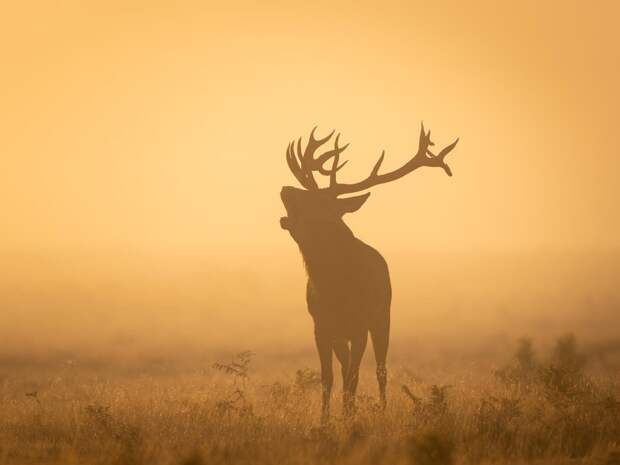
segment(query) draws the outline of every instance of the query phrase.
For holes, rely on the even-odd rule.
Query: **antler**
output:
[[[458,143],[458,137],[454,142],[443,149],[436,155],[428,149],[435,144],[430,140],[430,130],[426,132],[422,123],[420,134],[418,151],[409,161],[396,170],[379,175],[379,170],[384,159],[385,153],[384,150],[367,178],[359,182],[350,184],[339,184],[336,180],[336,174],[348,161],[339,164],[339,156],[349,145],[339,146],[339,133],[335,138],[334,149],[326,152],[314,159],[314,153],[318,148],[330,139],[334,131],[325,137],[318,139],[313,138],[316,127],[311,131],[309,140],[303,152],[301,145],[302,139],[298,138],[295,150],[295,141],[288,144],[286,157],[289,168],[302,186],[309,190],[320,190],[313,175],[313,170],[330,177],[330,186],[323,189],[337,195],[352,193],[367,189],[376,185],[389,182],[404,176],[418,168],[423,166],[443,168],[449,176],[452,176],[451,168],[445,163],[445,158]],[[333,158],[332,168],[328,170],[323,166],[331,158]]]
[[[400,178],[420,167],[424,166],[433,167],[442,167],[448,175],[452,176],[451,168],[445,163],[445,157],[449,154],[459,141],[458,138],[451,144],[444,148],[436,155],[429,150],[429,147],[434,145],[430,138],[430,130],[426,132],[422,122],[419,140],[419,145],[417,153],[406,164],[395,170],[387,173],[381,174],[378,173],[385,155],[385,151],[383,151],[368,177],[360,182],[349,184],[338,184],[330,185],[329,189],[337,195],[356,192],[367,189],[376,185],[389,182]]]
[[[313,176],[313,171],[317,171],[322,174],[330,177],[330,188],[335,182],[335,173],[343,167],[348,162],[346,161],[339,165],[338,164],[340,153],[346,149],[349,144],[339,147],[339,140],[340,134],[337,134],[334,143],[334,149],[326,152],[314,159],[314,152],[332,137],[335,131],[333,131],[325,137],[316,140],[314,136],[316,125],[311,132],[308,143],[303,151],[302,148],[302,138],[298,138],[295,149],[295,141],[288,144],[286,157],[288,165],[290,169],[298,181],[308,190],[318,190],[319,188]],[[330,158],[334,159],[331,170],[326,169],[324,165]]]

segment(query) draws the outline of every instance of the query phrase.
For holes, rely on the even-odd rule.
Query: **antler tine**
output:
[[[306,187],[306,180],[294,150],[295,141],[289,143],[287,148],[286,155],[286,160],[290,170],[302,186]]]
[[[314,139],[311,133],[311,137],[306,147],[305,151],[302,151],[302,138],[300,137],[297,141],[297,147],[296,158],[299,162],[300,170],[300,174],[304,180],[300,182],[304,188],[311,190],[318,189],[318,186],[312,175],[311,169],[309,165],[308,159],[312,157],[307,156],[308,152],[308,148],[311,144]]]
[[[287,162],[291,170],[296,178],[302,186],[309,190],[317,189],[318,185],[312,176],[312,173],[305,170],[303,162],[303,158],[298,154],[301,146],[301,138],[297,141],[298,153],[295,152],[295,141],[291,142],[287,150]]]
[[[459,140],[458,137],[453,143],[447,146],[438,153],[440,154],[434,155],[430,150],[426,149],[426,154],[432,157],[428,160],[432,160],[434,164],[428,166],[438,166],[444,169],[448,176],[452,176],[452,172],[449,166],[445,162],[445,156],[455,147]]]
[[[317,128],[316,125],[312,130],[305,148],[302,148],[302,139],[301,137],[295,141],[291,142],[287,148],[287,162],[290,169],[302,186],[309,190],[314,190],[318,189],[318,185],[313,176],[313,172],[317,171],[322,174],[330,177],[330,183],[335,183],[332,179],[337,171],[345,165],[346,161],[338,165],[339,154],[348,147],[349,143],[342,147],[339,146],[339,140],[340,134],[337,135],[334,144],[334,149],[328,151],[322,154],[315,159],[314,154],[318,148],[324,144],[331,138],[335,131],[334,130],[326,136],[321,138],[315,138],[315,132]],[[337,159],[331,170],[326,169],[323,165],[331,158]]]
[[[334,133],[335,129],[329,134],[328,135],[324,137],[319,139],[315,139],[314,134],[318,126],[315,126],[312,130],[310,134],[310,141],[313,141],[316,145],[317,143],[317,147],[329,140]]]
[[[340,134],[337,134],[334,144],[334,149],[329,151],[322,154],[316,159],[313,160],[313,169],[318,170],[322,175],[330,176],[333,171],[341,169],[348,160],[341,165],[333,165],[332,170],[325,169],[323,165],[324,165],[326,161],[333,157],[339,156],[349,145],[349,143],[339,148],[339,140]]]
[[[317,127],[315,126],[311,132],[308,142],[302,156],[301,146],[299,143],[298,147],[299,153],[303,163],[302,164],[306,164],[310,170],[316,169],[312,166],[315,164],[313,157],[314,153],[318,148],[329,140],[336,130],[332,130],[332,132],[323,138],[317,139],[314,137],[314,133]],[[301,137],[300,140],[301,143]]]
[[[306,148],[302,152],[301,143],[301,138],[299,138],[297,146],[298,156],[301,164],[302,170],[307,180],[308,185],[303,185],[308,189],[318,189],[318,185],[311,172],[317,170],[316,166],[316,162],[313,156],[316,150],[330,139],[336,130],[334,130],[323,138],[316,139],[314,135],[317,127],[315,126],[311,132]]]
[[[339,161],[340,153],[350,144],[348,144],[338,151],[334,152],[333,159],[332,167],[330,171],[328,171],[330,178],[330,188],[334,188],[337,184],[336,177],[337,172],[347,164],[348,160],[346,160],[341,164],[339,166]]]
[[[431,132],[431,130],[428,130],[428,132],[425,132],[423,121],[421,123],[421,128],[419,146],[421,146],[424,144],[430,145],[431,146],[436,145],[432,142],[430,138]]]
[[[449,154],[459,141],[458,138],[451,144],[442,149],[439,154],[435,155],[428,148],[434,145],[430,138],[430,129],[427,133],[422,122],[421,126],[418,151],[409,161],[399,168],[393,171],[382,174],[378,173],[384,158],[385,151],[383,151],[370,174],[367,178],[359,182],[351,184],[330,184],[330,190],[337,195],[356,192],[367,189],[376,185],[392,181],[404,176],[409,173],[422,166],[435,167],[441,167],[450,176],[452,176],[452,172],[449,166],[445,163],[445,157]]]
[[[334,156],[332,166],[332,168],[329,175],[330,177],[330,188],[334,187],[337,183],[336,178],[336,174],[339,169],[338,165],[340,153],[338,151]]]

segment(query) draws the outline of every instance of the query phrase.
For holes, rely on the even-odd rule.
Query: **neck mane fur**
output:
[[[308,240],[298,242],[305,269],[311,281],[315,283],[320,282],[322,277],[326,277],[334,273],[335,269],[347,263],[353,247],[355,243],[355,237],[350,229],[343,222],[342,227],[340,227],[325,231],[325,230],[310,235]]]

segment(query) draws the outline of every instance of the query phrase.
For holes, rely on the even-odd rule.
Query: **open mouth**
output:
[[[282,216],[280,219],[280,225],[282,229],[286,230],[290,230],[291,226],[291,220],[290,218],[292,205],[290,189],[283,187],[280,193],[280,196],[285,208],[286,212],[288,216]]]

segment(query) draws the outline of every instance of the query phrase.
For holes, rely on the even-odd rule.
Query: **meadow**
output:
[[[582,347],[578,339],[566,334],[542,351],[532,339],[515,340],[509,352],[483,351],[460,354],[455,351],[430,349],[425,353],[404,347],[394,347],[390,365],[388,407],[384,412],[378,406],[371,353],[365,356],[354,419],[341,416],[339,376],[333,393],[331,421],[324,425],[319,424],[320,382],[315,354],[310,350],[281,354],[244,351],[136,358],[130,362],[65,354],[35,358],[3,357],[0,366],[0,464],[184,464],[418,464],[423,465],[493,463],[620,464],[620,367],[615,346]]]

